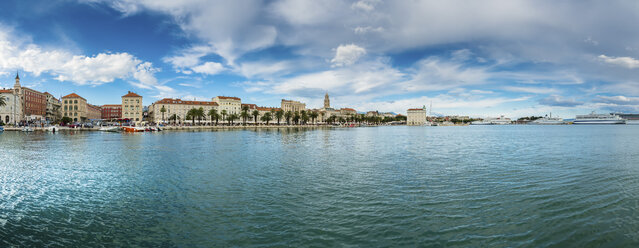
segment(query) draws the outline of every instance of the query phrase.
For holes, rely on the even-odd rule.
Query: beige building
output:
[[[62,115],[62,105],[61,101],[57,99],[51,94],[47,92],[45,92],[46,100],[46,120],[51,121],[56,121],[61,119]]]
[[[75,122],[83,122],[87,120],[87,100],[80,96],[75,93],[70,94],[62,97],[62,107],[63,117],[67,117],[71,118]]]
[[[139,95],[130,91],[126,95],[122,96],[122,119],[128,119],[131,121],[142,121],[143,111],[143,101],[142,96]]]
[[[0,107],[0,118],[4,124],[16,124],[22,120],[22,101],[17,93],[16,95],[14,89],[2,89],[0,92],[0,97],[3,97],[5,101],[5,105]]]
[[[87,119],[90,120],[97,120],[101,119],[101,107],[95,105],[89,104],[87,104]]]
[[[407,109],[407,125],[414,126],[424,125],[425,124],[427,120],[426,107],[421,108]]]
[[[227,115],[233,114],[237,114],[238,115],[238,117],[241,112],[241,99],[237,97],[218,96],[211,99],[217,104],[218,112],[219,113],[220,113],[226,109]]]
[[[202,107],[206,116],[203,122],[210,122],[210,116],[207,115],[211,109],[218,109],[218,103],[211,101],[185,101],[178,99],[165,98],[161,100],[157,101],[150,106],[148,111],[150,120],[155,123],[161,123],[163,122],[168,123],[174,121],[169,121],[169,118],[175,114],[178,118],[178,122],[184,122],[187,114],[189,110],[194,108],[198,109]],[[166,112],[162,113],[162,108],[164,108]]]
[[[281,104],[281,109],[285,112],[291,111],[292,112],[299,112],[306,109],[306,107],[305,103],[304,103],[297,101],[282,99]]]

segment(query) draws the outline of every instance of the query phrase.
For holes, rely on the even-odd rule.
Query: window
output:
[[[78,106],[76,106],[78,105],[74,106],[74,110],[78,110]]]
[[[77,104],[79,102],[76,100],[74,100],[74,103]]]

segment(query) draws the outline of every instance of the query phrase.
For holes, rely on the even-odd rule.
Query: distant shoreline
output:
[[[192,131],[201,130],[226,130],[249,129],[280,129],[303,128],[348,128],[349,126],[318,125],[261,125],[255,126],[251,125],[243,126],[242,125],[236,126],[224,126],[221,125],[217,126],[169,126],[159,127],[164,131],[185,131],[194,130]],[[80,131],[99,131],[100,127],[86,128],[75,128],[59,127],[59,132]],[[5,125],[4,131],[22,131],[23,127],[6,127]],[[47,132],[47,127],[30,127],[36,132]],[[382,126],[384,125],[369,125],[361,127],[372,127]],[[353,126],[355,127],[359,127],[361,126]]]

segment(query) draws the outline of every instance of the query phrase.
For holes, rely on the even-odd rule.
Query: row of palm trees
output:
[[[311,123],[316,124],[316,120],[321,116],[323,120],[324,112],[302,110],[298,112],[271,109],[271,111],[265,113],[260,116],[260,112],[257,110],[250,111],[249,106],[243,106],[242,110],[239,114],[229,113],[225,110],[219,111],[215,109],[211,109],[206,113],[202,107],[190,109],[187,113],[184,121],[190,120],[194,126],[197,119],[198,123],[210,116],[210,123],[214,122],[217,126],[220,120],[225,121],[232,126],[236,120],[242,120],[242,124],[246,125],[249,118],[253,117],[253,123],[257,126],[258,119],[267,124],[276,119],[278,125],[284,120],[288,126],[292,123],[298,125],[303,125]],[[363,114],[349,114],[346,118],[342,117],[332,116],[328,117],[325,121],[330,124],[337,123],[362,123],[377,124],[390,121],[401,120],[401,117],[392,118],[386,117],[384,118],[376,116],[371,117]],[[175,123],[181,119],[175,113],[169,117],[169,121]],[[162,120],[165,121],[164,115],[167,110],[163,107],[159,110],[162,114]]]

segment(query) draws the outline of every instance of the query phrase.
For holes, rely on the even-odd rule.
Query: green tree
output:
[[[241,117],[243,121],[243,125],[246,125],[247,120],[249,116],[249,109],[248,105],[244,105],[243,107],[242,105],[242,110],[240,114]]]
[[[223,123],[226,119],[226,115],[228,115],[227,111],[226,110],[222,110],[221,112],[222,118]]]
[[[299,112],[295,111],[297,112],[294,112],[293,117],[293,121],[295,124],[299,124],[300,119],[300,115]]]
[[[211,124],[213,124],[213,120],[218,116],[217,110],[212,108],[208,112],[209,117],[210,115],[211,120]],[[216,124],[217,126],[217,122],[216,120]]]
[[[281,109],[277,111],[275,115],[277,120],[277,124],[280,125],[280,120],[283,118],[284,114],[283,109],[282,111]]]
[[[307,111],[303,111],[305,110],[301,111],[301,115],[299,116],[301,116],[302,124],[306,125],[309,119],[309,117]]]
[[[231,114],[228,116],[228,120],[230,123],[230,125],[233,125],[234,120],[240,119],[238,118],[240,117],[236,114]]]
[[[165,121],[164,116],[165,112],[167,111],[165,107],[163,105],[160,110],[160,111],[162,115],[162,119],[163,123]]]
[[[173,120],[175,125],[176,123],[177,125],[177,121],[180,120],[180,117],[175,114],[174,114],[169,117],[169,121]]]
[[[272,116],[270,112],[268,112],[263,115],[262,114],[261,120],[265,122],[266,124],[267,126],[272,119]]]
[[[196,112],[198,119],[198,124],[200,124],[201,126],[201,122],[203,118],[205,118],[206,115],[205,114],[203,107],[199,107],[201,108],[198,108]]]
[[[254,119],[254,124],[257,125],[257,121],[259,116],[259,112],[258,110],[254,110],[252,113],[252,115]]]
[[[322,119],[325,121],[326,121],[324,118],[324,117],[326,113],[324,112],[320,112],[321,118]]]
[[[309,115],[313,123],[316,124],[316,120],[318,116],[318,113],[316,111],[312,111]]]
[[[287,125],[290,125],[290,121],[293,116],[293,113],[290,111],[286,111],[284,115],[285,119],[286,119]]]
[[[6,100],[7,100],[4,96],[0,96],[0,107],[5,106],[6,106]]]
[[[64,125],[68,125],[67,124],[72,122],[73,121],[72,118],[65,116],[66,117],[62,117],[60,122]]]
[[[197,113],[197,109],[193,108],[189,110],[186,115],[186,119],[189,120],[187,119],[192,119],[192,124],[194,127],[195,123],[195,120],[198,114]]]

